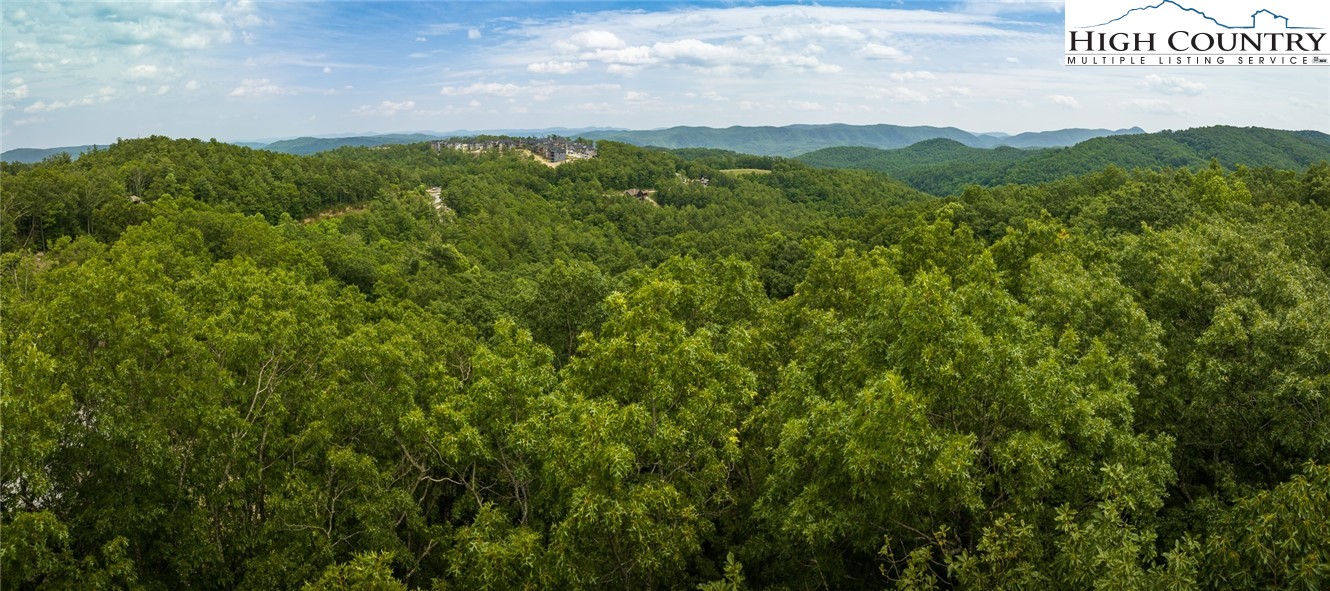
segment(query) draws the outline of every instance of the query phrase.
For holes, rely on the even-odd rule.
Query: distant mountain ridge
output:
[[[1138,127],[1117,130],[1076,128],[1009,135],[998,133],[973,133],[953,127],[827,124],[774,127],[675,127],[657,130],[623,130],[602,128],[519,130],[421,132],[326,138],[302,137],[263,144],[258,142],[231,142],[247,147],[291,154],[311,154],[347,146],[367,147],[422,142],[446,137],[482,134],[501,135],[558,135],[666,148],[714,148],[754,155],[796,157],[818,165],[875,169],[903,175],[907,172],[899,166],[936,166],[949,161],[954,168],[973,170],[974,175],[960,175],[972,182],[988,182],[995,166],[1007,167],[1032,160],[1034,154],[1006,153],[1013,148],[1025,150],[1076,146],[1090,140],[1148,135]],[[1220,157],[1235,151],[1204,152],[1202,156],[1184,150],[1181,156],[1155,144],[1152,139],[1141,145],[1157,151],[1156,156],[1119,155],[1131,162],[1117,162],[1101,158],[1102,164],[1115,163],[1124,166],[1154,165],[1157,156],[1174,165],[1186,165],[1198,158]],[[65,151],[76,157],[93,147],[89,145],[44,149],[13,148],[0,154],[0,159],[9,162],[35,162]],[[876,152],[896,150],[939,139],[953,143],[926,144],[912,151],[886,158],[893,163],[885,165]],[[1329,135],[1315,131],[1297,132],[1262,129],[1263,132],[1302,137],[1314,144]],[[1296,160],[1265,153],[1258,161],[1244,164],[1280,166]],[[827,148],[848,149],[816,155],[810,154]],[[1306,145],[1289,145],[1290,150],[1302,150]],[[1166,132],[1188,138],[1188,132]],[[1199,129],[1240,129],[1221,127]],[[855,149],[871,150],[856,154]]]
[[[617,129],[604,127],[574,128],[555,127],[538,129],[504,129],[472,131],[468,130],[457,130],[445,132],[423,131],[382,134],[371,133],[311,136],[253,141],[232,141],[226,143],[256,149],[261,149],[290,154],[307,155],[348,146],[369,147],[430,141],[447,137],[485,135],[535,136],[541,137],[553,134],[568,136],[576,136],[589,131],[617,131]],[[0,152],[0,159],[7,162],[34,163],[63,152],[68,153],[74,158],[91,149],[92,145],[49,148],[17,148]]]
[[[1201,167],[1213,159],[1229,169],[1238,166],[1298,169],[1330,158],[1330,135],[1315,131],[1291,131],[1223,126],[1214,126],[1125,136],[1108,136],[1089,139],[1070,147],[1029,150],[1002,147],[990,150],[978,149],[943,139],[924,141],[905,148],[885,150],[873,148],[846,147],[828,148],[802,155],[797,159],[815,166],[833,168],[856,168],[883,172],[920,190],[940,195],[953,194],[969,184],[989,186],[1010,183],[1036,183],[1100,170],[1110,165],[1126,168]]]
[[[0,156],[0,160],[7,162],[34,163],[39,162],[49,157],[62,153],[69,153],[75,160],[83,153],[93,149],[94,145],[74,146],[42,149],[36,148],[18,148],[4,151]]]
[[[382,135],[336,138],[325,138],[303,137],[287,140],[276,141],[261,148],[269,151],[299,155],[308,155],[344,147],[374,147],[388,145],[406,144],[424,142],[438,139],[436,135],[416,134],[386,134]]]
[[[1096,137],[1145,133],[1138,127],[1117,130],[1099,129],[1069,129],[1040,132],[1027,132],[1012,136],[970,132],[953,127],[826,124],[822,125],[805,125],[713,128],[684,126],[658,130],[590,132],[581,135],[587,139],[610,140],[642,146],[654,146],[672,149],[683,148],[715,148],[756,155],[791,157],[827,147],[858,146],[885,149],[902,148],[924,141],[938,138],[949,139],[971,148],[990,148],[1004,146],[1027,148],[1068,146]]]

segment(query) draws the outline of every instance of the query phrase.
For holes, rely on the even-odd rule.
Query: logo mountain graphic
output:
[[[1173,0],[1163,0],[1156,4],[1131,9],[1122,15],[1103,23],[1084,28],[1094,28],[1106,26],[1124,19],[1136,13],[1151,11],[1163,8],[1170,5],[1185,12],[1196,14],[1216,25],[1225,29],[1247,30],[1257,28],[1257,18],[1263,14],[1267,15],[1277,23],[1282,24],[1284,29],[1311,30],[1320,29],[1316,27],[1298,27],[1290,26],[1289,18],[1264,8],[1258,10],[1251,15],[1251,23],[1247,25],[1230,25],[1222,22],[1200,10],[1181,5]]]

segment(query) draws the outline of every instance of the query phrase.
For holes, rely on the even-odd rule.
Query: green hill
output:
[[[921,142],[905,148],[890,150],[861,147],[846,147],[826,148],[798,157],[803,161],[814,166],[830,168],[854,168],[883,172],[918,189],[935,194],[952,194],[968,184],[990,185],[999,180],[1004,172],[1014,164],[1038,154],[1041,150],[1030,151],[1007,147],[987,149],[970,147],[956,141],[945,139],[934,139]]]
[[[1204,165],[1213,159],[1229,169],[1239,166],[1296,169],[1330,158],[1330,136],[1314,131],[1294,132],[1261,128],[1242,128],[1226,126],[1215,126],[1179,131],[1166,131],[1138,136],[1095,138],[1068,148],[1040,153],[1015,164],[1002,175],[1002,182],[1039,182],[1099,170],[1111,164],[1125,168],[1196,167]]]
[[[1214,126],[1187,130],[1093,138],[1066,148],[1019,150],[1012,148],[978,149],[947,140],[933,140],[894,150],[867,148],[827,148],[802,155],[798,159],[814,166],[836,168],[854,168],[884,172],[916,188],[935,194],[952,194],[969,184],[992,186],[997,184],[1044,182],[1100,170],[1110,165],[1126,168],[1200,167],[1213,160],[1230,169],[1239,166],[1296,169],[1330,158],[1330,136],[1319,132]]]

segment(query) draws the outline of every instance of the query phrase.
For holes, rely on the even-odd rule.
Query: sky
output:
[[[1330,67],[1273,68],[1192,66],[1092,68],[1063,66],[1063,2],[1035,0],[839,2],[257,2],[245,0],[188,2],[5,2],[0,7],[0,148],[79,146],[150,135],[253,142],[297,136],[388,132],[603,127],[649,129],[681,125],[713,126],[837,123],[953,126],[975,132],[1015,133],[1075,127],[1177,129],[1216,124],[1330,131]],[[1268,0],[1271,5],[1306,0]]]

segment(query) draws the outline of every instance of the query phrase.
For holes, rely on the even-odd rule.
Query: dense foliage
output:
[[[1001,183],[1007,170],[1022,161],[1039,157],[1043,149],[1025,150],[1007,147],[989,149],[969,147],[951,140],[936,139],[921,142],[905,148],[886,150],[864,147],[843,147],[825,148],[799,156],[798,160],[813,166],[828,168],[852,168],[882,172],[920,190],[937,195],[953,195],[968,185],[994,186]]]
[[[1090,173],[1112,165],[1129,169],[1169,167],[1204,168],[1212,159],[1230,169],[1240,166],[1301,169],[1330,157],[1330,136],[1314,131],[1293,132],[1267,129],[1216,126],[1184,130],[1132,135],[1117,135],[1091,139],[1066,148],[1018,150],[1011,148],[980,149],[944,139],[922,142],[905,148],[884,150],[867,147],[837,147],[821,149],[800,156],[799,160],[814,166],[834,168],[855,168],[883,172],[923,191],[938,195],[952,195],[971,184],[990,186],[1008,183],[1030,184]]]
[[[877,174],[770,161],[770,175],[723,174],[734,154],[672,154],[603,142],[599,158],[551,167],[512,155],[432,152],[427,145],[342,149],[317,157],[283,156],[205,141],[128,140],[80,158],[4,167],[0,272],[1,582],[6,589],[513,589],[517,588],[896,589],[1320,589],[1330,574],[1330,163],[1297,170],[1207,167],[1136,173],[1114,167],[1042,184],[969,189],[937,200]],[[625,195],[628,189],[654,189],[654,203]]]

